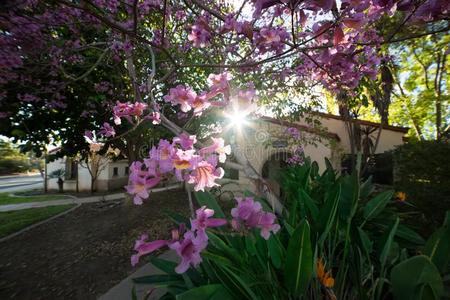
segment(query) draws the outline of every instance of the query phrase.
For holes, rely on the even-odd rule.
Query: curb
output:
[[[1,243],[10,239],[27,231],[34,228],[53,220],[57,218],[67,214],[80,207],[82,203],[78,203],[73,207],[49,218],[33,224],[18,231],[6,236],[2,238],[0,238],[0,243]]]

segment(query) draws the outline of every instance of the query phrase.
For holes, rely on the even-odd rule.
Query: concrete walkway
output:
[[[14,204],[0,205],[0,212],[14,211],[19,210],[34,208],[38,208],[52,206],[72,204],[78,204],[98,202],[105,201],[117,200],[125,198],[125,193],[117,193],[113,194],[101,196],[97,196],[78,198],[73,196],[67,195],[71,199],[51,200],[47,201],[31,202]],[[148,192],[153,193],[168,190],[180,188],[182,186],[179,184],[175,184],[170,186],[159,188],[152,189]]]
[[[98,298],[98,300],[127,300],[132,299],[132,290],[133,286],[135,286],[137,296],[138,300],[144,299],[144,298],[151,289],[156,287],[154,285],[144,284],[138,284],[134,285],[132,278],[137,278],[143,276],[160,274],[164,274],[164,273],[149,263],[148,263],[126,278],[116,285],[103,295]],[[146,299],[153,300],[158,299],[167,291],[163,288],[156,288],[151,292],[151,296]],[[178,257],[174,251],[170,250],[159,256],[161,258],[174,261],[178,261]]]
[[[0,205],[0,212],[14,211],[19,210],[34,208],[41,208],[43,207],[54,206],[72,204],[77,204],[90,203],[94,202],[116,200],[125,198],[125,193],[119,193],[103,196],[96,196],[81,198],[77,198],[75,197],[67,199],[32,202],[14,204]]]

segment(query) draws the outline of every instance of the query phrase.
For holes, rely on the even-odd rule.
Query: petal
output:
[[[142,205],[143,203],[142,198],[140,198],[137,194],[133,199],[134,204],[137,205]]]
[[[213,219],[209,219],[206,221],[207,227],[217,227],[222,226],[227,224],[227,220],[225,219],[215,218],[211,218]]]
[[[131,256],[131,265],[134,267],[139,261],[140,256],[137,254],[135,254]]]
[[[189,269],[189,261],[185,259],[182,259],[181,263],[175,268],[175,272],[179,274],[183,274],[185,272]]]
[[[155,241],[144,243],[138,248],[138,252],[142,255],[148,254],[163,247],[167,245],[167,241],[165,240],[155,240]]]

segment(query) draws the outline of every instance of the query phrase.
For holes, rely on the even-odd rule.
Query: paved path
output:
[[[43,177],[39,174],[31,174],[29,175],[20,175],[4,176],[0,176],[0,192],[13,192],[26,190],[39,188],[43,188]]]
[[[74,197],[68,199],[54,200],[34,202],[22,203],[16,204],[0,205],[0,212],[13,211],[34,208],[38,208],[52,206],[72,204],[79,204],[96,202],[114,200],[123,199],[126,195],[123,193],[119,193],[115,194],[112,194],[104,196],[96,196],[80,198],[75,198],[77,197],[67,195],[66,197]]]
[[[68,199],[54,200],[22,203],[16,204],[0,205],[0,212],[14,211],[19,210],[34,208],[38,208],[52,206],[72,204],[76,204],[91,203],[95,202],[116,200],[125,198],[125,193],[118,193],[102,196],[97,196],[78,198],[74,196],[66,195],[64,197],[72,197]],[[152,193],[180,188],[182,186],[179,184],[175,184],[167,187],[151,189],[149,192]]]
[[[131,300],[132,296],[131,292],[132,292],[133,285],[132,278],[137,278],[143,276],[160,274],[164,274],[164,273],[149,263],[148,263],[129,276],[123,280],[118,284],[112,288],[106,293],[98,298],[98,300]],[[154,287],[154,285],[144,284],[139,284],[134,286],[135,287],[138,300],[144,299],[146,294]],[[165,252],[158,257],[165,259],[174,261],[178,261],[178,257],[174,251],[170,250]],[[158,299],[167,291],[163,288],[158,288],[153,290],[150,297],[146,299],[152,300]]]

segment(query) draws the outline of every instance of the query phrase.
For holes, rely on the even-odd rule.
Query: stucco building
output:
[[[278,171],[283,165],[283,161],[291,155],[297,144],[302,144],[306,156],[317,162],[321,171],[325,170],[325,157],[329,159],[336,170],[341,171],[343,167],[343,161],[351,152],[351,145],[346,123],[341,116],[322,113],[314,113],[311,117],[317,121],[314,126],[305,122],[291,122],[265,117],[260,118],[251,122],[251,126],[244,126],[235,132],[234,136],[236,145],[245,153],[255,169],[273,185],[273,190],[279,189],[274,179],[278,176]],[[380,136],[375,151],[375,155],[391,150],[404,143],[404,136],[407,132],[408,128],[384,125],[381,130]],[[242,190],[246,188],[251,189],[252,184],[243,171],[226,170],[226,175],[222,182],[228,190]],[[358,127],[364,132],[368,133],[366,139],[375,144],[381,124],[360,120],[354,120]],[[294,143],[287,138],[286,131],[290,127],[297,128],[301,135],[298,143]]]
[[[84,163],[80,163],[73,158],[63,157],[52,161],[47,164],[47,186],[48,190],[59,190],[58,179],[60,176],[63,181],[63,187],[64,191],[76,191],[85,192],[91,190],[91,175],[88,169]],[[119,161],[106,160],[99,170],[94,189],[97,191],[102,191],[123,190],[123,187],[127,184],[129,171],[128,160],[117,160]],[[53,150],[57,151],[58,149]]]
[[[341,117],[329,114],[315,113],[310,117],[317,120],[312,126],[310,122],[289,122],[268,117],[261,117],[240,128],[235,130],[232,136],[233,142],[247,157],[255,169],[273,185],[273,190],[279,190],[276,181],[279,169],[283,166],[283,162],[291,155],[297,145],[302,144],[305,155],[318,163],[320,170],[325,170],[325,158],[328,158],[336,170],[341,171],[343,167],[342,163],[345,156],[351,153],[351,145],[345,122]],[[60,170],[64,170],[64,191],[89,191],[91,186],[91,176],[87,168],[70,158],[61,158],[47,164],[47,175]],[[128,160],[108,161],[101,171],[96,182],[96,191],[104,191],[120,189],[128,183]],[[403,144],[408,128],[384,125],[374,154],[381,154]],[[236,191],[251,190],[252,184],[243,171],[225,169],[225,177],[219,181],[225,190]],[[361,130],[367,132],[367,138],[375,143],[381,124],[360,120],[356,120],[355,122]],[[286,134],[286,129],[290,127],[297,128],[302,136],[298,141],[289,140]],[[48,189],[58,190],[58,178],[48,178]]]

